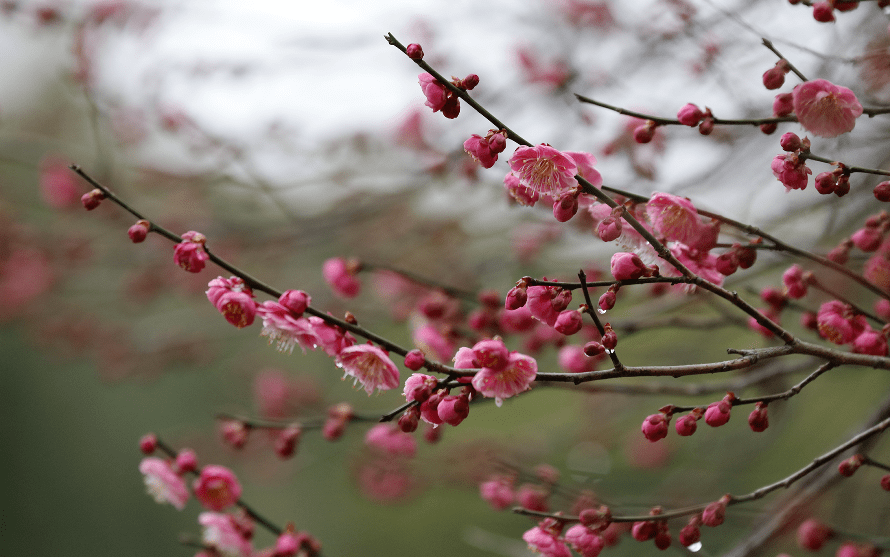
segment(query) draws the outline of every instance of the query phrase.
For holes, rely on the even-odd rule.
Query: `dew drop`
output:
[[[700,551],[702,547],[702,543],[700,542],[696,542],[687,547],[688,550],[692,552],[696,552]]]
[[[597,308],[598,313],[603,314],[607,313],[606,312],[606,310],[599,308]]]

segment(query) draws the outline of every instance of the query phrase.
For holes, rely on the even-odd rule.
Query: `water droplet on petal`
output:
[[[696,542],[687,547],[688,550],[692,552],[696,552],[700,551],[702,547],[702,543],[700,542]]]
[[[598,313],[602,314],[606,314],[607,311],[600,308],[597,309]]]

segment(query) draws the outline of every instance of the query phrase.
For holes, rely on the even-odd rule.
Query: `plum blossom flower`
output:
[[[551,286],[535,285],[527,288],[527,301],[525,306],[534,318],[552,327],[555,325],[561,311],[565,309],[571,301],[571,291],[563,289],[559,287]]]
[[[793,153],[775,155],[771,165],[771,169],[775,177],[786,187],[786,191],[793,189],[806,189],[808,181],[808,175],[812,174],[812,170],[807,167],[804,161],[799,158],[797,154]]]
[[[594,167],[597,161],[593,154],[582,152],[572,152],[568,151],[563,153],[569,156],[575,161],[577,168],[577,174],[588,181],[595,187],[600,187],[603,182],[602,176]]]
[[[345,376],[353,376],[362,386],[370,396],[375,388],[382,391],[397,388],[400,384],[399,372],[397,367],[383,350],[375,346],[367,344],[345,347],[337,356],[335,363],[345,371]]]
[[[179,510],[183,509],[189,497],[188,489],[183,479],[175,473],[168,461],[155,457],[147,457],[142,460],[139,466],[139,471],[143,474],[146,487],[149,494],[159,503],[169,503]]]
[[[513,502],[515,498],[512,479],[504,476],[497,476],[480,484],[480,495],[486,501],[496,510],[503,510],[509,507]]]
[[[323,265],[322,272],[325,280],[334,292],[339,296],[346,298],[353,298],[359,294],[361,287],[361,282],[354,276],[360,266],[356,261],[348,261],[343,258],[338,257],[326,260]]]
[[[863,108],[852,91],[844,87],[835,85],[825,79],[817,79],[797,85],[793,91],[793,98],[794,110],[801,125],[807,130],[820,137],[831,138],[852,131],[855,125],[855,121],[863,112]]]
[[[864,316],[855,314],[851,306],[836,300],[832,300],[821,305],[817,313],[817,325],[820,336],[833,343],[841,345],[849,343],[856,339],[859,335],[869,327]]]
[[[429,73],[423,73],[418,76],[419,83],[426,98],[425,105],[431,108],[435,112],[442,111],[443,115],[450,119],[456,118],[459,114],[460,108],[459,99],[451,90],[447,88]]]
[[[584,525],[579,523],[574,525],[567,530],[565,534],[565,540],[583,557],[597,557],[600,553],[604,546],[603,538],[598,534],[592,531]]]
[[[477,134],[472,134],[470,138],[463,143],[464,149],[473,159],[481,164],[485,168],[491,168],[497,160],[499,153],[503,152],[506,147],[506,133],[498,130],[490,130],[487,135],[483,137]]]
[[[537,374],[537,365],[534,358],[514,351],[510,353],[505,366],[500,369],[495,369],[484,367],[472,378],[472,386],[485,397],[494,397],[497,406],[501,406],[504,399],[525,391],[534,380]]]
[[[190,231],[182,235],[182,242],[176,244],[175,248],[174,259],[178,266],[189,272],[196,273],[200,272],[205,266],[206,262],[209,258],[208,254],[204,249],[204,244],[207,238],[202,234],[194,231]]]
[[[278,302],[266,301],[256,307],[256,312],[263,319],[263,327],[261,335],[269,338],[269,343],[277,343],[276,349],[281,352],[292,352],[295,345],[299,345],[305,354],[307,348],[312,350],[319,342],[314,332],[310,321],[302,317],[298,318],[294,316],[290,310]]]
[[[251,557],[252,549],[250,541],[246,539],[238,527],[233,516],[227,514],[211,512],[204,512],[199,515],[198,520],[200,525],[204,527],[202,540],[206,545],[211,547],[224,557]]]
[[[540,198],[540,194],[532,188],[521,183],[520,179],[516,175],[511,172],[506,175],[504,179],[504,187],[510,197],[522,206],[534,206]]]
[[[677,241],[691,246],[700,234],[700,227],[699,216],[692,202],[685,198],[666,193],[655,192],[646,204],[646,211],[654,230],[669,240]]]
[[[221,511],[234,504],[240,497],[242,490],[241,486],[233,472],[227,468],[219,465],[208,465],[202,469],[199,478],[195,480],[193,487],[196,497],[207,510]]]
[[[542,554],[545,557],[571,557],[571,553],[566,544],[558,537],[562,526],[552,519],[546,519],[537,526],[525,532],[522,537],[532,551]]]
[[[396,424],[380,423],[369,429],[365,436],[365,443],[369,446],[378,449],[387,454],[394,456],[401,456],[412,457],[416,454],[417,444],[413,436],[402,432]]]
[[[227,279],[219,277],[210,281],[206,293],[208,298],[230,323],[239,328],[243,328],[252,324],[256,314],[257,305],[253,298],[252,290],[238,276]]]
[[[574,177],[578,171],[577,164],[571,156],[561,152],[546,144],[531,147],[523,146],[516,149],[509,162],[512,171],[519,179],[521,184],[530,188],[539,194],[551,195],[554,199],[576,187],[577,183]]]

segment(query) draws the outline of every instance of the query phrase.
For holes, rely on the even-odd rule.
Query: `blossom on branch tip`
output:
[[[564,193],[572,190],[578,185],[574,177],[578,172],[577,162],[570,156],[561,152],[546,144],[542,144],[534,147],[521,146],[517,148],[509,161],[510,166],[514,174],[519,178],[520,184],[530,188],[537,193],[549,195],[555,199]]]
[[[198,478],[194,482],[193,487],[196,497],[206,509],[217,511],[221,511],[235,504],[241,494],[242,489],[240,484],[232,471],[225,467],[217,465],[208,465],[203,468]]]
[[[470,138],[465,141],[463,145],[465,152],[471,156],[475,161],[480,163],[485,168],[491,168],[497,160],[499,153],[503,152],[506,147],[506,132],[495,130],[489,130],[488,134],[484,137],[477,134],[472,134]]]
[[[766,430],[769,424],[768,417],[768,409],[767,404],[761,401],[756,404],[755,409],[750,414],[748,419],[749,427],[755,432],[762,432]]]
[[[823,78],[805,82],[796,86],[793,91],[793,99],[794,111],[801,125],[810,132],[820,137],[831,138],[852,131],[855,125],[855,121],[863,112],[863,108],[852,91],[844,87],[835,85]]]
[[[369,344],[362,344],[347,347],[341,350],[336,358],[336,364],[344,370],[346,376],[353,376],[355,381],[359,382],[369,395],[376,389],[381,390],[387,390],[397,388],[400,384],[399,372],[396,366],[382,349]]]
[[[180,267],[189,272],[196,273],[200,272],[205,266],[206,262],[209,258],[209,254],[204,250],[204,244],[207,238],[202,234],[194,231],[190,231],[182,235],[182,241],[175,246],[174,251],[174,260]]]
[[[178,510],[182,510],[189,498],[189,491],[184,481],[173,469],[168,461],[155,457],[147,457],[140,462],[139,470],[144,476],[144,480],[148,493],[159,503],[168,503],[172,505]]]

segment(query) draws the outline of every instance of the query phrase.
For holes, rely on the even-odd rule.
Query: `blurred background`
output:
[[[446,76],[480,75],[474,97],[529,141],[595,154],[606,184],[644,195],[666,190],[824,255],[878,209],[871,192],[878,178],[855,176],[848,197],[821,196],[811,189],[787,193],[768,168],[783,131],[803,131],[791,123],[769,137],[755,128],[718,128],[707,138],[688,128],[662,129],[650,145],[634,144],[630,118],[576,102],[574,93],[668,118],[689,101],[730,118],[769,117],[775,92],[764,90],[760,77],[777,59],[759,43],[766,36],[807,75],[846,85],[868,106],[890,103],[889,20],[873,2],[829,25],[814,22],[809,8],[768,1],[436,1],[326,2],[323,7],[283,1],[44,1],[0,1],[0,292],[0,352],[3,356],[0,545],[6,555],[190,555],[197,551],[180,541],[200,538],[197,501],[179,512],[148,498],[138,469],[138,439],[150,430],[175,447],[193,447],[201,462],[231,466],[245,486],[244,498],[277,524],[292,523],[320,539],[326,555],[528,555],[520,534],[535,524],[527,518],[492,510],[479,496],[478,483],[497,470],[534,484],[535,466],[546,462],[562,474],[550,505],[567,511],[586,489],[624,512],[644,513],[655,504],[676,507],[754,490],[798,469],[851,435],[885,398],[890,381],[885,372],[846,368],[825,376],[788,403],[771,405],[771,429],[753,435],[740,416],[721,429],[650,445],[638,431],[644,417],[666,404],[706,404],[723,396],[633,395],[546,387],[503,405],[475,404],[468,420],[405,461],[381,458],[361,441],[368,426],[355,423],[336,444],[307,432],[295,458],[282,462],[261,430],[238,452],[220,443],[215,416],[223,411],[248,418],[305,419],[323,416],[330,405],[347,400],[361,414],[383,414],[404,400],[396,391],[370,397],[353,387],[323,353],[282,355],[259,336],[259,325],[239,331],[224,321],[203,295],[216,268],[193,276],[174,266],[171,243],[156,236],[134,246],[125,234],[134,219],[109,202],[87,214],[79,197],[90,189],[66,167],[75,162],[155,221],[175,231],[201,230],[217,254],[278,289],[306,289],[315,306],[338,316],[349,310],[367,327],[408,346],[427,323],[416,307],[436,290],[410,283],[386,269],[400,269],[473,294],[491,288],[503,296],[522,275],[572,280],[580,267],[593,276],[606,271],[613,248],[594,238],[584,214],[559,227],[546,207],[526,208],[511,202],[502,188],[506,157],[485,171],[462,151],[469,134],[485,135],[490,125],[467,107],[453,122],[424,108],[415,65],[383,39],[386,33],[423,46],[426,60]],[[726,359],[725,350],[771,344],[703,296],[637,290],[625,292],[609,318],[622,334],[626,365],[664,365]],[[873,469],[825,491],[805,510],[852,534],[883,535],[890,515]],[[814,139],[813,152],[864,166],[887,168],[887,120],[860,118],[854,133],[832,140]],[[718,555],[746,538],[777,497],[731,509],[725,527],[704,532],[701,555]],[[368,265],[360,297],[346,301],[333,295],[320,277],[323,260],[357,256]],[[781,285],[780,274],[793,260],[764,252],[755,268],[731,279],[732,288],[756,301],[760,288]],[[572,368],[563,341],[542,335],[509,346],[536,354],[541,372]],[[678,312],[716,325],[703,329],[660,328],[633,335],[630,331]],[[448,329],[443,361],[477,333]],[[610,554],[636,555],[657,550],[625,538]],[[744,393],[781,391],[804,376],[792,374]],[[793,549],[793,533],[780,532],[764,554]],[[789,311],[787,327],[814,341],[794,320],[817,301]],[[478,307],[471,295],[457,305],[464,316]],[[256,548],[272,543],[270,534],[257,532]],[[848,292],[864,305],[874,302],[863,291]],[[890,456],[886,440],[872,454]]]

